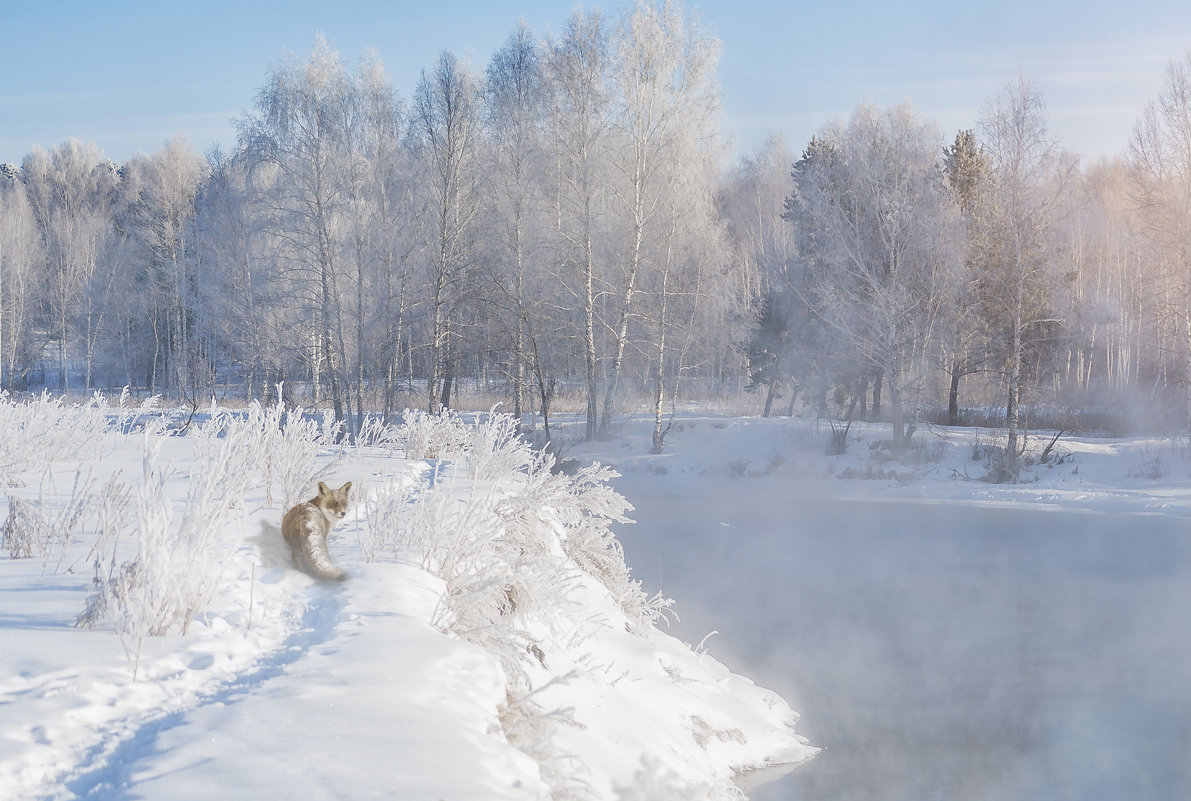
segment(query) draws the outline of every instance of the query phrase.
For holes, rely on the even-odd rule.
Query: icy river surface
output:
[[[863,799],[892,801],[932,799],[1142,799],[1157,801],[1191,798],[1191,522],[1163,515],[1089,513],[1076,508],[870,499],[801,491],[776,482],[751,481],[677,484],[639,478],[622,489],[634,505],[637,524],[620,530],[628,562],[649,592],[659,590],[678,600],[671,632],[693,644],[706,638],[705,648],[733,669],[779,692],[803,715],[797,730],[825,750],[798,771],[748,792],[753,801]]]

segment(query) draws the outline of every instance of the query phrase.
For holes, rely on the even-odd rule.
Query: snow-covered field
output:
[[[1041,527],[1050,511],[1145,514],[1173,521],[1191,517],[1191,467],[1186,440],[1063,438],[1014,485],[982,482],[991,432],[939,429],[920,431],[915,452],[894,458],[881,444],[886,427],[856,426],[845,455],[824,455],[831,429],[815,421],[686,415],[678,420],[662,454],[647,454],[651,421],[625,418],[612,442],[565,446],[565,457],[614,465],[620,477],[590,466],[573,478],[551,475],[530,452],[503,438],[499,418],[477,428],[415,419],[402,431],[375,431],[369,448],[340,448],[315,424],[278,427],[265,409],[253,421],[214,412],[196,418],[108,408],[80,409],[44,401],[34,407],[0,406],[0,470],[6,483],[7,527],[0,565],[0,798],[225,798],[328,798],[448,799],[551,798],[646,799],[729,798],[816,755],[816,731],[832,738],[831,722],[805,717],[797,731],[788,701],[725,667],[771,682],[798,709],[839,710],[821,698],[835,654],[878,661],[888,655],[871,649],[799,654],[780,632],[764,631],[749,639],[701,627],[779,599],[793,624],[855,645],[853,632],[815,626],[826,596],[812,577],[839,569],[841,555],[785,533],[827,524],[798,510],[828,497],[873,528],[908,507],[945,509],[948,516],[923,519],[947,536],[949,565],[977,562],[993,548],[996,526],[968,540],[961,510],[1013,508]],[[293,570],[276,526],[286,505],[309,496],[318,480],[353,483],[354,508],[331,536],[331,556],[352,575],[343,585],[324,586]],[[792,774],[813,776],[818,762],[834,767],[817,786],[871,766],[830,749]],[[964,638],[962,628],[884,620],[916,630],[915,638]],[[792,554],[802,561],[802,580],[781,580]],[[636,515],[620,499],[642,504],[642,524],[616,522]],[[853,542],[850,562],[863,564],[868,554]],[[657,589],[676,597],[673,620]],[[626,544],[629,575],[612,532]],[[95,626],[74,625],[89,607]],[[684,606],[683,588],[701,597]],[[134,559],[142,572],[121,572]]]

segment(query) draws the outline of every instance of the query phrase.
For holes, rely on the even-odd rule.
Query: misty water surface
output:
[[[707,649],[730,667],[781,693],[802,715],[798,731],[825,749],[815,760],[777,781],[749,792],[754,801],[785,799],[1042,799],[1151,800],[1191,798],[1191,522],[1157,515],[1113,515],[966,504],[843,500],[792,491],[790,483],[751,480],[678,487],[660,476],[625,484],[639,524],[620,530],[629,563],[648,591],[659,589],[678,600],[674,634],[694,644],[715,628]]]

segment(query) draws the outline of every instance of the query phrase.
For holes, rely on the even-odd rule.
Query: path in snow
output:
[[[438,599],[438,589],[427,575],[410,567],[391,564],[362,566],[351,583],[337,587],[309,586],[309,605],[299,632],[256,670],[224,686],[192,708],[146,724],[92,770],[70,783],[73,793],[112,800],[150,798],[156,801],[217,797],[235,787],[237,796],[256,800],[330,797],[475,799],[534,798],[531,788],[538,783],[536,763],[488,733],[505,688],[481,680],[495,674],[481,650],[445,637],[425,623]],[[406,660],[391,644],[400,643],[417,657]],[[383,611],[396,608],[416,611],[413,616]],[[428,661],[436,667],[429,677],[422,671]],[[461,728],[460,719],[475,724]]]
[[[128,790],[141,761],[161,751],[160,739],[173,729],[183,726],[207,707],[222,708],[239,702],[283,674],[289,666],[331,637],[341,608],[341,600],[324,592],[304,613],[299,630],[287,639],[283,648],[267,655],[252,669],[221,684],[216,690],[202,694],[194,700],[192,708],[179,710],[145,720],[129,733],[125,732],[108,741],[97,744],[72,771],[75,777],[66,782],[66,788],[77,797],[132,798]],[[208,659],[198,659],[189,666],[193,669],[201,670],[210,665]]]

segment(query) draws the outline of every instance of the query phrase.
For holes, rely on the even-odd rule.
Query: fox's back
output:
[[[318,499],[313,499],[294,506],[287,511],[283,517],[282,524],[282,533],[285,540],[292,546],[296,545],[311,534],[320,533],[325,537],[329,534],[330,522],[318,504]]]

